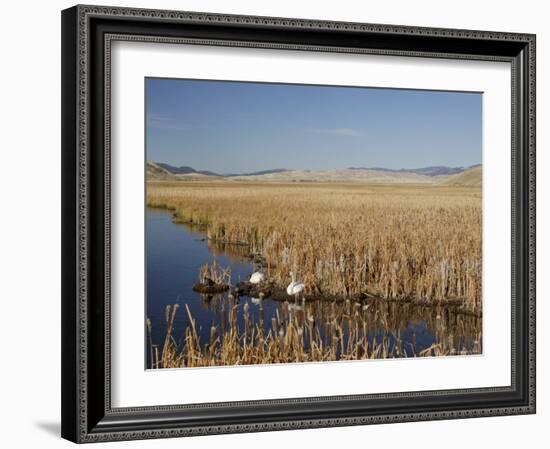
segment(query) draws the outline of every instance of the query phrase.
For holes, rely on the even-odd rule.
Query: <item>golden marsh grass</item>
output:
[[[282,286],[288,284],[291,270],[306,284],[306,293],[350,297],[355,294],[365,293],[392,300],[409,300],[431,303],[460,300],[465,309],[481,311],[482,254],[482,207],[481,188],[431,185],[377,185],[324,183],[284,184],[221,182],[200,183],[170,182],[149,182],[147,186],[147,202],[148,206],[168,208],[174,211],[174,220],[202,226],[210,240],[247,244],[251,253],[260,254],[266,262],[267,277]]]

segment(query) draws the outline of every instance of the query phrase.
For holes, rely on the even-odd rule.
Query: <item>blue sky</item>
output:
[[[482,133],[482,94],[473,93],[346,87],[146,78],[146,151],[148,160],[222,173],[240,173],[277,168],[321,170],[351,167],[415,168],[435,165],[466,166],[481,163]]]

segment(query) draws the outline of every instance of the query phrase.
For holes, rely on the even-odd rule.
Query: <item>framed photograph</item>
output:
[[[62,12],[62,436],[76,443],[535,413],[535,35],[523,34],[76,5]]]

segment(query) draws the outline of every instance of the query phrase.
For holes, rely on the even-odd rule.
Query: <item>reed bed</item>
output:
[[[224,322],[222,326],[211,326],[208,342],[199,336],[198,326],[186,304],[185,318],[189,322],[178,342],[174,333],[174,322],[179,305],[168,306],[166,312],[166,332],[163,346],[155,345],[149,337],[150,369],[166,368],[197,367],[236,365],[376,359],[411,357],[425,357],[481,353],[480,340],[476,340],[469,349],[453,340],[453,336],[446,333],[445,317],[437,316],[437,342],[426,348],[417,349],[413,343],[403,343],[399,329],[393,331],[385,331],[376,336],[387,314],[369,311],[367,306],[349,303],[337,307],[335,303],[327,304],[326,319],[319,321],[310,306],[298,307],[291,303],[285,303],[269,321],[266,329],[260,304],[259,322],[254,320],[248,302],[240,305],[234,301],[223,299]],[[463,327],[468,324],[468,319],[457,318]],[[238,326],[239,311],[245,324]],[[149,324],[148,331],[150,336],[152,330]]]
[[[199,282],[204,284],[210,281],[215,284],[222,285],[231,286],[231,267],[224,268],[219,265],[215,258],[212,264],[205,264],[200,267],[199,274]]]
[[[149,206],[173,209],[175,221],[197,225],[204,229],[210,240],[247,245],[251,253],[260,254],[266,262],[266,269],[269,279],[284,287],[289,281],[289,272],[293,270],[306,286],[306,293],[351,297],[355,294],[366,293],[388,299],[411,299],[424,302],[442,302],[460,299],[466,309],[481,311],[482,251],[482,217],[481,188],[475,187],[343,184],[263,184],[230,182],[188,183],[149,182],[147,190],[147,202]],[[255,339],[246,344],[247,351],[238,357],[252,358],[260,342]],[[261,345],[271,345],[271,341],[264,336]],[[288,339],[294,341],[297,337],[290,329]],[[328,348],[324,346],[322,352],[328,358]],[[238,336],[225,337],[234,342]],[[268,352],[276,354],[275,348]]]

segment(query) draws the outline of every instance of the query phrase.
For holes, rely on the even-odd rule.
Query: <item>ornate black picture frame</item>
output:
[[[527,34],[320,21],[92,6],[76,6],[62,11],[62,436],[74,442],[87,442],[155,438],[238,432],[247,432],[520,414],[535,413],[535,36]],[[110,44],[117,40],[133,40],[162,43],[187,43],[272,49],[354,53],[476,60],[507,61],[512,66],[512,174],[512,324],[511,385],[507,387],[305,398],[206,404],[117,408],[111,407],[110,346],[110,238]]]

